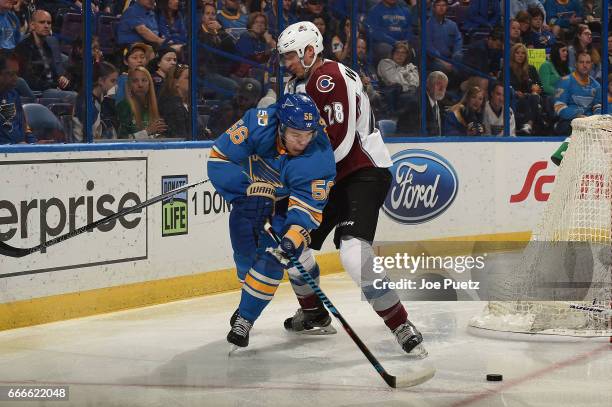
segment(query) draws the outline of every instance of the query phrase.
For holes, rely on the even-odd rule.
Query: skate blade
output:
[[[338,332],[337,331],[333,326],[329,325],[330,326],[314,328],[309,330],[295,331],[294,332],[299,335],[307,335],[311,336],[330,335],[335,334]]]
[[[242,349],[241,348],[234,344],[229,344],[230,346],[228,353],[228,357],[231,357],[238,349]]]
[[[410,357],[420,359],[424,359],[428,356],[428,352],[423,345],[424,344],[420,344],[413,348],[407,355]]]

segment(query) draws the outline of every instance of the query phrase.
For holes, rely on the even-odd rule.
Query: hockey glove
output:
[[[273,214],[274,206],[274,187],[266,183],[252,183],[247,190],[247,196],[239,197],[231,201],[232,207],[229,220],[230,236],[237,266],[241,269],[240,264],[245,263],[246,270],[248,261],[238,261],[237,256],[241,259],[247,258],[251,259],[257,249],[259,234],[263,232],[263,227],[267,219]],[[239,269],[239,273],[243,271]]]
[[[253,227],[258,231],[263,230],[264,223],[273,215],[275,202],[275,187],[269,183],[261,182],[254,182],[247,188],[246,192],[247,196],[235,198],[232,202],[232,211],[234,211],[246,220],[249,220]]]
[[[274,249],[271,248],[266,250],[269,253],[284,267],[290,267],[291,265],[288,260],[292,255],[296,260],[300,256],[304,248],[308,247],[311,241],[310,235],[308,231],[299,225],[291,225],[282,238],[279,247]]]
[[[567,150],[569,146],[570,138],[567,138],[555,152],[551,157],[551,160],[555,165],[560,166],[561,162],[562,161],[566,151]]]

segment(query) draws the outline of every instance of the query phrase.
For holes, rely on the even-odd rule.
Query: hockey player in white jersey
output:
[[[375,128],[375,121],[366,92],[358,74],[343,64],[322,58],[323,46],[321,33],[312,22],[300,22],[288,26],[279,36],[277,48],[284,65],[293,75],[286,86],[286,93],[307,93],[315,102],[327,126],[327,130],[334,152],[337,173],[336,182],[330,193],[329,200],[323,212],[323,221],[319,228],[311,233],[311,249],[319,250],[328,234],[335,228],[334,243],[339,250],[343,267],[360,287],[373,308],[392,332],[405,352],[425,356],[426,352],[422,346],[423,336],[408,319],[407,313],[395,291],[374,289],[373,279],[385,277],[379,274],[373,275],[372,267],[374,255],[373,245],[379,212],[391,183],[390,167],[392,162],[379,130]],[[296,269],[289,269],[291,283],[301,307],[294,316],[285,320],[285,328],[291,331],[314,332],[319,333],[336,332],[330,328],[331,320],[323,305]],[[306,249],[299,259],[315,280],[319,278],[319,268],[315,261],[312,250]]]

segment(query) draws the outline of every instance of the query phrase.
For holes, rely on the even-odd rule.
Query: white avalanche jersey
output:
[[[343,64],[328,60],[324,60],[322,65],[313,72],[308,80],[299,81],[294,77],[287,83],[285,92],[294,93],[307,93],[315,102],[327,127],[327,133],[333,146],[337,170],[337,181],[361,168],[376,167],[387,168],[392,166],[390,155],[380,132],[375,126],[375,120],[367,94],[358,74]]]

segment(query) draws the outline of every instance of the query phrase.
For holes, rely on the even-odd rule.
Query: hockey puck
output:
[[[500,374],[487,374],[486,376],[486,380],[489,381],[501,381],[503,380],[503,376]]]

